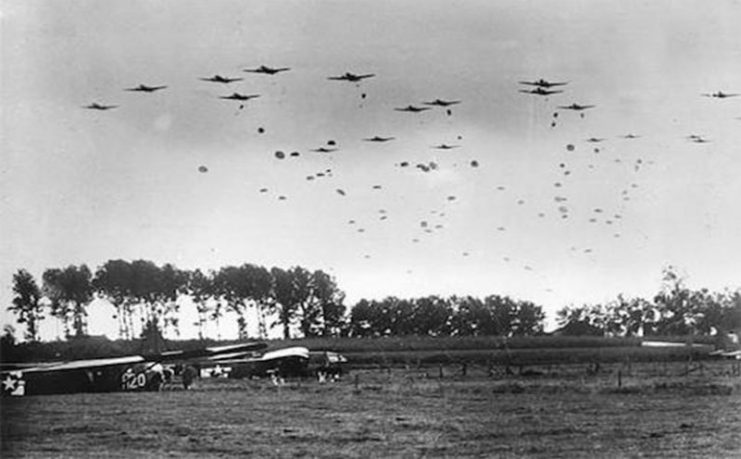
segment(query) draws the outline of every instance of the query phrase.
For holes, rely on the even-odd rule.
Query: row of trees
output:
[[[94,299],[106,299],[114,308],[121,339],[132,339],[144,335],[180,336],[180,306],[188,300],[196,306],[198,338],[204,339],[208,324],[214,324],[220,340],[221,323],[228,313],[235,318],[240,340],[248,337],[248,317],[256,317],[258,337],[265,338],[269,327],[278,326],[287,340],[296,328],[303,337],[330,336],[400,336],[404,335],[459,336],[495,335],[502,336],[535,335],[543,332],[545,314],[539,305],[493,294],[484,298],[431,296],[409,299],[390,297],[380,300],[361,300],[347,313],[344,294],[331,276],[321,270],[311,271],[301,267],[268,269],[254,264],[227,266],[215,271],[181,270],[171,264],[160,266],[148,260],[109,260],[94,273],[85,265],[48,269],[43,272],[40,288],[30,273],[20,269],[13,277],[14,304],[9,308],[26,328],[26,340],[39,340],[39,323],[47,313],[61,322],[66,336],[86,336],[88,311]],[[652,300],[620,296],[606,305],[568,306],[557,312],[557,320],[563,334],[613,336],[708,334],[741,328],[741,291],[717,293],[687,288],[682,277],[670,266],[665,270],[662,288]]]
[[[114,307],[120,338],[127,339],[165,335],[178,337],[180,329],[180,307],[186,301],[191,301],[197,312],[196,326],[201,340],[209,323],[215,325],[218,339],[221,322],[228,311],[235,318],[240,339],[248,338],[248,317],[256,317],[259,338],[267,337],[268,327],[280,326],[284,338],[289,339],[296,328],[303,337],[330,336],[451,335],[530,335],[542,333],[545,315],[540,306],[495,295],[484,298],[431,296],[413,299],[386,298],[382,300],[360,300],[347,315],[344,294],[331,276],[320,270],[312,272],[302,267],[268,269],[257,265],[227,266],[215,271],[181,270],[171,264],[160,266],[148,260],[110,260],[93,272],[85,265],[48,269],[43,274],[40,288],[30,273],[20,269],[14,276],[14,301],[10,309],[26,327],[26,340],[39,340],[39,323],[47,312],[61,322],[66,337],[86,336],[89,309],[94,299],[104,299]]]
[[[107,300],[114,307],[120,338],[132,339],[147,331],[178,335],[180,330],[179,312],[181,304],[188,298],[195,304],[198,316],[197,324],[200,339],[204,337],[205,324],[213,321],[219,334],[219,324],[227,311],[236,314],[240,339],[247,338],[248,312],[252,308],[258,318],[259,337],[266,337],[269,315],[278,318],[272,325],[282,325],[284,338],[290,338],[291,329],[295,323],[305,337],[337,334],[342,327],[345,314],[344,297],[333,278],[321,270],[311,271],[298,266],[287,270],[275,267],[271,269],[251,264],[224,267],[216,271],[182,270],[171,264],[160,266],[148,260],[109,260],[93,274],[86,265],[49,269],[43,272],[41,287],[26,270],[19,270],[13,277],[13,305],[9,308],[26,328],[26,340],[39,340],[39,323],[47,312],[62,323],[66,337],[86,335],[89,308],[95,298]]]
[[[535,335],[543,332],[545,315],[541,307],[527,301],[517,301],[505,296],[492,295],[481,299],[469,296],[461,297],[454,296],[447,298],[431,296],[414,299],[401,299],[389,297],[379,301],[360,300],[351,310],[348,334],[354,336],[392,336],[415,335],[444,336],[471,336],[494,335],[504,336],[525,335]]]
[[[693,290],[688,288],[683,277],[678,274],[674,268],[669,267],[664,270],[661,290],[652,299],[630,298],[620,295],[614,301],[604,304],[565,307],[557,312],[557,320],[563,334],[578,335],[615,336],[631,336],[707,335],[741,329],[741,290],[720,292],[712,292],[707,289]]]

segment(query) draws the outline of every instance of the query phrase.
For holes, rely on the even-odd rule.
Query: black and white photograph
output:
[[[741,0],[0,0],[0,454],[3,458],[256,457],[729,458],[741,456]]]

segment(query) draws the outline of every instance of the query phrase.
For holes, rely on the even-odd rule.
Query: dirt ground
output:
[[[683,375],[682,367],[650,366],[654,374],[639,369],[601,368],[598,375],[583,373],[581,369],[542,368],[528,375],[492,374],[485,369],[446,367],[440,380],[440,367],[429,368],[353,371],[341,381],[322,384],[314,380],[292,381],[277,387],[269,381],[203,380],[190,392],[175,387],[158,393],[81,394],[2,399],[2,457],[431,457],[741,457],[741,378],[719,362]]]

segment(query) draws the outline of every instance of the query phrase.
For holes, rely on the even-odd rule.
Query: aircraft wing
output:
[[[304,347],[290,347],[286,348],[267,352],[263,354],[260,358],[260,360],[265,361],[278,360],[288,358],[304,358],[308,359],[310,354],[308,349]]]
[[[243,352],[240,357],[233,354],[228,354],[224,355],[224,358],[214,358],[208,360],[212,362],[220,364],[229,364],[255,362],[270,362],[291,359],[308,359],[310,355],[310,351],[306,348],[297,346],[270,351],[256,357],[245,357]]]
[[[210,363],[208,362],[218,363],[231,360],[247,359],[256,357],[256,353],[251,351],[249,352],[237,352],[221,354],[211,356],[196,360],[200,363]]]
[[[738,359],[736,360],[741,360],[741,350],[730,351],[722,350],[724,349],[720,349],[712,352],[708,355],[720,357]]]
[[[121,365],[128,365],[145,362],[163,362],[187,360],[191,360],[210,357],[215,358],[222,354],[243,355],[249,352],[265,349],[268,344],[257,342],[250,343],[204,348],[188,351],[171,351],[160,354],[146,355],[135,355],[120,357],[93,359],[86,359],[56,362],[12,365],[7,364],[9,370],[21,371],[24,373],[66,371],[71,370],[82,370]]]
[[[54,362],[32,363],[0,363],[0,372],[4,373],[12,371],[21,371],[33,369],[38,368],[46,368],[60,364],[65,362],[59,361]]]
[[[118,357],[112,358],[94,359],[78,360],[46,364],[44,363],[37,364],[33,367],[21,369],[22,373],[52,372],[74,370],[81,370],[120,365],[129,365],[146,361],[144,357],[137,355],[136,356]]]
[[[160,354],[146,356],[148,360],[163,362],[172,361],[188,360],[204,358],[213,358],[220,355],[252,352],[262,350],[267,348],[267,344],[260,342],[247,343],[231,345],[211,347],[185,351],[171,351]]]

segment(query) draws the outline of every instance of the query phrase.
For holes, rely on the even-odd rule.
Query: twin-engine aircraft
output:
[[[347,72],[342,75],[336,76],[331,76],[326,79],[330,80],[341,81],[355,82],[359,82],[364,79],[371,78],[375,76],[375,74],[365,74],[359,75]]]
[[[17,396],[90,392],[141,391],[155,391],[160,389],[165,380],[163,363],[191,363],[214,359],[220,356],[244,356],[249,353],[266,349],[267,344],[259,342],[197,349],[190,351],[173,351],[152,355],[136,355],[120,357],[36,364],[18,367],[12,370],[0,372],[0,382],[2,386],[2,395]]]

